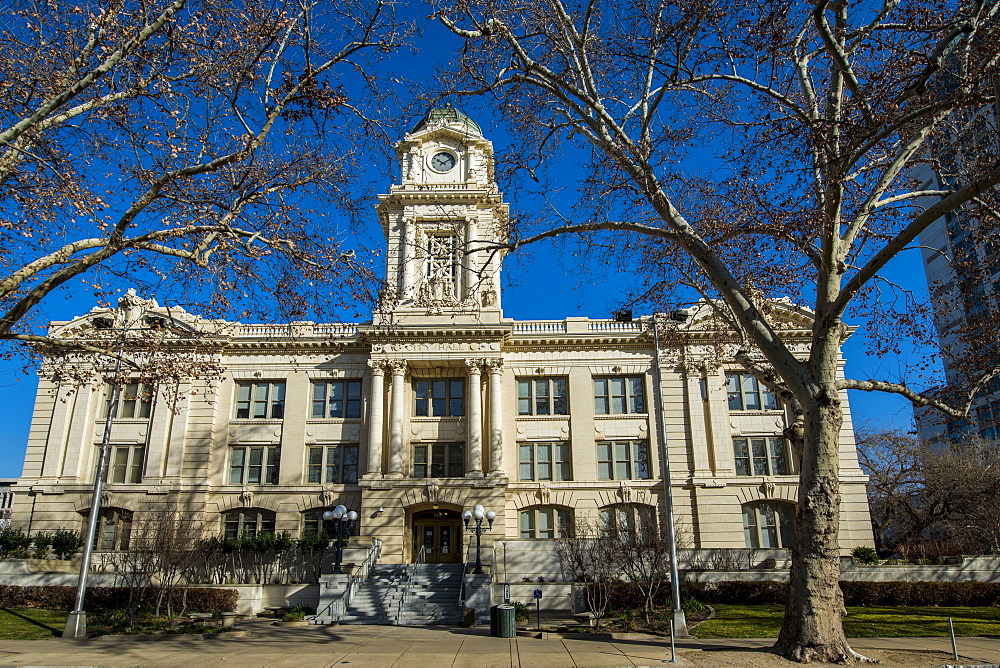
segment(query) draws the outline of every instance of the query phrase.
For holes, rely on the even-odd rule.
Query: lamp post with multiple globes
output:
[[[486,511],[482,505],[476,504],[473,509],[464,511],[462,515],[466,529],[472,531],[476,537],[476,562],[473,574],[483,574],[481,558],[481,534],[491,529],[496,516],[494,511]],[[482,525],[484,517],[488,523],[488,528],[484,529]],[[475,519],[475,526],[470,528],[470,521]]]
[[[323,519],[326,520],[336,521],[336,545],[335,562],[333,574],[342,574],[341,562],[342,560],[344,521],[353,522],[358,518],[357,512],[347,509],[345,505],[339,504],[332,510],[323,513]]]

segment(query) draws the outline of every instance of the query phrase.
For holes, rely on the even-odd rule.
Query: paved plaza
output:
[[[205,639],[177,637],[154,641],[118,637],[88,640],[0,641],[0,666],[215,666],[419,666],[423,668],[477,666],[647,666],[670,664],[670,644],[662,639],[642,638],[623,640],[491,638],[483,628],[468,629],[456,627],[327,626],[278,627],[262,621],[240,625],[251,633],[242,637],[222,636]],[[772,640],[701,640],[688,638],[677,643],[678,657],[680,665],[782,665],[785,661],[757,653],[773,644]],[[943,665],[940,653],[952,651],[948,638],[905,639],[857,639],[853,644],[857,650],[938,651],[911,665]],[[958,640],[962,665],[1000,664],[1000,638],[963,638]]]

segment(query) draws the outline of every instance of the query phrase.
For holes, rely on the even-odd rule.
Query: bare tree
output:
[[[600,526],[594,523],[578,523],[573,533],[560,539],[557,548],[563,570],[580,588],[584,601],[598,628],[606,612],[612,588],[621,582],[623,571],[621,560],[614,550],[612,541],[602,539],[602,531]]]
[[[466,42],[452,94],[486,94],[522,138],[512,153],[513,167],[541,180],[545,191],[556,191],[575,170],[544,171],[552,156],[561,152],[583,161],[580,203],[563,217],[556,202],[544,229],[515,229],[511,249],[562,235],[581,235],[585,241],[640,253],[638,268],[648,279],[641,297],[663,307],[705,296],[734,330],[733,355],[775,387],[800,418],[789,433],[800,455],[801,471],[789,599],[776,649],[791,660],[848,662],[862,658],[851,649],[842,631],[843,602],[839,586],[839,438],[844,390],[885,391],[958,417],[1000,365],[995,327],[979,328],[978,357],[967,362],[968,381],[959,392],[921,392],[895,378],[843,378],[839,347],[850,331],[845,321],[852,313],[870,314],[886,336],[873,338],[877,353],[898,351],[898,332],[930,339],[926,314],[907,291],[880,278],[884,267],[937,218],[956,211],[972,220],[997,221],[998,135],[983,108],[996,102],[995,82],[1000,74],[1000,5],[972,0],[945,5],[925,0],[871,4],[842,1],[799,4],[743,2],[725,4],[668,0],[566,4],[560,0],[450,3],[444,0],[438,16]],[[770,309],[770,299],[786,295],[810,306],[811,344],[807,352],[782,339],[780,309]],[[938,186],[913,178],[921,166],[947,173]],[[997,235],[996,224],[977,226],[980,235]],[[601,233],[620,233],[618,243]]]
[[[400,45],[407,32],[394,19],[391,2],[351,0],[331,4],[279,0],[263,4],[209,0],[120,1],[94,4],[56,1],[19,3],[0,32],[0,209],[0,339],[67,347],[77,343],[35,333],[37,305],[55,290],[84,280],[103,298],[125,280],[181,304],[197,304],[201,313],[224,312],[231,317],[265,303],[268,317],[299,319],[323,311],[336,289],[353,302],[365,292],[370,274],[354,257],[331,213],[337,206],[348,218],[358,206],[347,192],[358,144],[379,131],[366,109],[375,81],[367,53],[376,58]]]
[[[856,430],[859,461],[861,468],[869,477],[867,485],[868,498],[876,547],[882,553],[890,551],[896,543],[907,539],[913,528],[914,511],[919,502],[923,488],[921,461],[924,448],[920,441],[911,434],[891,429],[879,429],[867,426]]]

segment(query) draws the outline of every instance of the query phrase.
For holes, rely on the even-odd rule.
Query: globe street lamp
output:
[[[481,534],[491,529],[496,516],[494,511],[486,511],[482,505],[476,504],[472,511],[466,510],[462,515],[466,529],[472,531],[476,537],[476,562],[473,574],[483,574],[481,559]],[[484,529],[482,524],[484,517],[488,523],[488,528]],[[475,518],[475,527],[470,528],[470,521]]]
[[[353,522],[358,519],[358,513],[352,510],[350,511],[343,505],[341,504],[336,506],[333,510],[327,511],[323,513],[323,520],[336,521],[336,552],[333,574],[342,574],[341,562],[342,558],[344,521]]]

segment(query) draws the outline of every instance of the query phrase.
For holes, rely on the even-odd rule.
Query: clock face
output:
[[[455,166],[456,162],[455,156],[449,152],[441,151],[434,155],[431,160],[431,165],[433,169],[439,172],[448,172]]]

